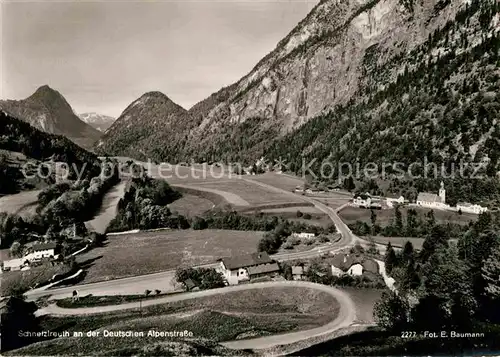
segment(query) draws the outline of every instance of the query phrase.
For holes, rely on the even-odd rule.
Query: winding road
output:
[[[284,345],[331,333],[339,329],[350,326],[356,319],[355,307],[353,302],[347,293],[338,289],[328,286],[302,281],[278,281],[274,282],[257,283],[241,285],[231,286],[223,288],[175,295],[156,299],[142,301],[142,307],[151,306],[187,300],[245,290],[285,287],[297,287],[308,288],[318,290],[329,294],[336,299],[340,306],[337,316],[332,321],[325,325],[312,329],[283,334],[224,342],[220,344],[232,349],[263,349],[272,347],[278,345]],[[94,307],[70,309],[61,308],[55,305],[50,305],[37,311],[38,316],[46,314],[58,316],[73,316],[94,314],[133,309],[139,308],[139,302],[133,302],[118,305],[114,305]]]
[[[329,286],[322,285],[301,281],[278,281],[272,282],[233,286],[212,290],[181,294],[142,302],[142,306],[147,306],[225,293],[232,291],[237,291],[270,287],[297,286],[312,288],[327,292],[336,298],[340,305],[339,314],[335,319],[326,325],[310,330],[243,340],[232,341],[223,343],[227,348],[242,349],[262,349],[280,345],[284,345],[327,334],[351,325],[356,317],[355,305],[347,293]],[[172,281],[176,271],[172,270],[157,273],[107,281],[50,290],[34,290],[26,293],[27,300],[35,300],[41,297],[50,295],[57,299],[69,297],[76,288],[80,295],[101,295],[126,294],[140,294],[146,289],[159,289]],[[334,209],[312,198],[295,194],[273,186],[253,180],[239,177],[243,180],[286,195],[292,195],[312,204],[318,209],[327,214],[335,225],[342,237],[339,241],[304,252],[276,255],[272,257],[276,260],[283,261],[315,257],[327,252],[340,250],[353,245],[358,240],[337,214],[342,207]],[[100,307],[72,309],[62,309],[53,304],[39,310],[37,314],[72,315],[90,314],[137,308],[138,302]],[[203,267],[218,267],[217,263],[204,265]]]

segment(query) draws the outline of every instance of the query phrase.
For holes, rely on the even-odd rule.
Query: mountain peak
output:
[[[41,101],[46,103],[47,102],[61,101],[69,107],[69,105],[62,95],[56,90],[47,85],[42,85],[29,97],[26,99],[30,100]]]
[[[0,101],[0,105],[7,113],[24,121],[39,129],[52,134],[64,135],[83,147],[89,147],[101,136],[100,132],[82,121],[77,117],[72,108],[62,94],[47,85],[42,85],[30,96],[23,100]]]
[[[59,94],[59,93],[48,85],[45,84],[45,85],[40,86],[34,93],[33,95],[37,95],[52,94],[56,93]]]

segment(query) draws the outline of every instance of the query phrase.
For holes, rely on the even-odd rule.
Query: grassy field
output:
[[[236,207],[241,206],[245,207],[250,206],[250,203],[245,200],[237,193],[226,191],[221,190],[216,188],[210,187],[205,186],[198,183],[195,187],[195,185],[176,184],[171,186],[173,187],[181,192],[185,192],[193,194],[210,200],[218,205],[227,204]]]
[[[236,292],[144,308],[142,316],[138,311],[128,311],[90,316],[66,317],[43,317],[41,321],[41,330],[64,331],[70,332],[96,330],[102,334],[104,330],[113,331],[143,331],[146,335],[149,330],[162,331],[191,331],[195,340],[205,338],[215,341],[224,341],[298,331],[318,327],[330,322],[337,316],[339,308],[338,302],[328,294],[311,289],[290,287],[282,288],[267,288]],[[56,339],[32,345],[12,353],[16,355],[44,355],[67,354],[71,349],[71,354],[93,355],[97,352],[108,351],[109,355],[121,355],[116,350],[134,346],[176,340],[171,338],[150,338],[146,337],[128,338],[100,337],[101,338],[72,337]],[[176,341],[183,341],[182,337]]]
[[[168,296],[179,294],[184,292],[162,293],[157,294],[152,291],[151,294],[146,297],[144,294],[138,295],[121,295],[101,296],[97,296],[89,295],[81,297],[77,300],[73,300],[73,298],[68,298],[56,300],[56,305],[63,308],[74,308],[91,307],[102,306],[117,305],[137,301],[151,300],[161,298]]]
[[[178,212],[180,214],[188,217],[192,217],[203,214],[213,208],[214,204],[213,202],[205,198],[198,196],[190,194],[184,194],[183,197],[177,200],[169,205],[170,210],[174,212]]]
[[[78,256],[78,261],[95,260],[89,269],[85,278],[84,283],[113,279],[174,269],[181,265],[200,265],[213,262],[217,259],[222,257],[256,252],[258,242],[263,236],[262,232],[218,230],[183,230],[181,231],[169,231],[149,232],[109,237],[106,245]]]
[[[3,272],[1,276],[0,293],[1,296],[6,296],[12,294],[16,289],[27,290],[39,284],[47,283],[55,274],[65,274],[70,271],[70,267],[67,265],[61,264],[53,266],[49,263],[40,266],[31,268],[30,270],[22,271],[17,271]]]
[[[373,309],[375,304],[380,298],[382,294],[383,290],[375,289],[362,289],[347,287],[341,289],[348,293],[352,299],[356,307],[356,323],[374,323]]]
[[[301,202],[300,198],[290,194],[290,195],[270,190],[244,180],[236,179],[232,180],[222,180],[215,182],[200,183],[197,187],[202,188],[208,188],[231,193],[239,196],[251,205],[277,204],[295,202]]]
[[[245,178],[249,178],[249,179],[257,181],[279,188],[289,191],[293,191],[298,186],[304,186],[304,181],[300,178],[287,175],[283,174],[278,174],[273,172],[269,172],[264,174],[258,175],[245,176]]]
[[[330,207],[335,209],[340,207],[340,206],[344,205],[350,201],[350,197],[344,195],[332,193],[329,197],[317,198],[318,201],[325,204]],[[308,197],[312,197],[314,196],[310,196]]]
[[[32,215],[36,213],[36,204],[38,200],[38,195],[41,190],[34,190],[32,191],[27,191],[12,195],[8,195],[0,197],[0,212],[6,212],[12,214],[19,214],[23,216],[27,216]]]
[[[467,224],[471,221],[475,221],[478,216],[472,214],[464,213],[461,215],[456,212],[434,210],[434,215],[437,223],[448,223]],[[345,223],[348,224],[354,223],[358,220],[368,223],[370,223],[371,211],[367,209],[363,209],[349,206],[340,211],[340,216]],[[383,226],[388,225],[394,216],[394,209],[388,209],[386,210],[376,210],[375,212],[377,216],[377,223]],[[415,209],[418,215],[423,219],[425,219],[425,214],[430,211],[430,209],[418,207],[410,207]],[[408,208],[404,207],[400,209],[404,219],[407,214]]]
[[[375,243],[379,244],[386,245],[390,242],[393,247],[402,248],[403,248],[406,242],[409,241],[412,243],[415,249],[420,250],[422,249],[422,246],[425,240],[424,238],[399,237],[389,237],[375,236],[377,237],[373,237]],[[369,242],[369,238],[366,237],[362,238],[368,242]]]
[[[321,211],[313,206],[300,206],[296,207],[288,207],[278,208],[266,209],[262,209],[261,212],[266,213],[273,214],[288,213],[292,213],[296,215],[297,211],[299,211],[303,213],[315,214],[320,215],[324,215],[326,214]]]

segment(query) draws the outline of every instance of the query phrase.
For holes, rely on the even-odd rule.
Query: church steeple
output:
[[[440,185],[439,195],[441,199],[441,203],[445,203],[446,201],[446,192],[445,188],[444,183],[445,182],[441,181],[441,187]]]

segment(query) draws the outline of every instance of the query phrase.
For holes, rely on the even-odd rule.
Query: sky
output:
[[[290,32],[319,1],[313,0],[225,0],[184,1],[158,0],[154,1],[82,0],[35,1],[15,0],[3,0],[1,4],[1,45],[0,98],[5,99],[23,99],[32,94],[39,86],[46,84],[62,93],[77,113],[94,112],[118,117],[129,104],[148,91],[161,91],[178,104],[187,109],[222,88],[235,82],[250,71],[260,59],[274,49],[278,42]]]

